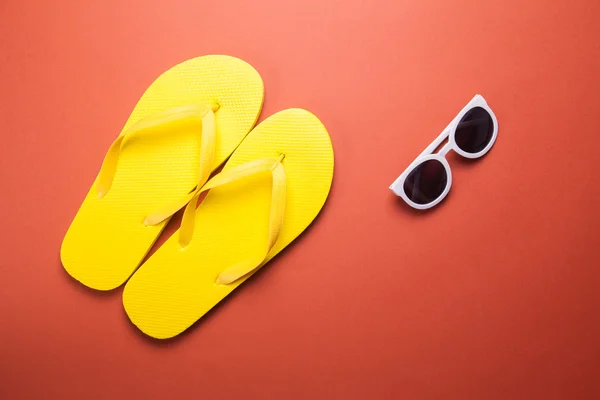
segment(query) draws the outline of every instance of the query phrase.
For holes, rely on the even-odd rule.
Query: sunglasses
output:
[[[389,188],[409,205],[414,208],[423,210],[433,207],[439,203],[448,195],[452,182],[452,177],[450,167],[446,158],[447,153],[451,150],[466,158],[475,159],[482,157],[491,149],[497,137],[498,131],[498,123],[495,115],[481,95],[476,95],[460,112],[444,130],[410,165],[396,180]],[[447,142],[438,153],[433,153],[446,139]]]

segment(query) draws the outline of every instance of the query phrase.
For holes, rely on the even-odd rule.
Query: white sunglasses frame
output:
[[[402,198],[408,205],[416,209],[423,210],[431,208],[440,203],[448,194],[452,185],[452,173],[446,155],[452,150],[464,157],[470,159],[476,159],[482,157],[491,149],[495,142],[498,134],[498,122],[494,113],[488,105],[485,99],[477,93],[470,101],[457,115],[435,140],[423,151],[393,183],[389,188],[398,196]],[[437,160],[444,166],[447,176],[447,181],[445,189],[438,198],[431,202],[426,204],[418,204],[409,199],[404,190],[404,182],[411,171],[419,165],[428,160]],[[456,131],[458,124],[467,112],[476,107],[482,108],[488,112],[492,119],[493,123],[493,131],[491,139],[484,149],[476,153],[468,153],[459,148],[455,140]],[[448,142],[437,153],[433,153],[447,138]]]

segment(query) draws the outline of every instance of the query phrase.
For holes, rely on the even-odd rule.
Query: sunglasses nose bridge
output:
[[[444,144],[444,145],[437,153],[437,155],[443,158],[445,158],[450,151],[454,148],[455,144],[453,140],[452,134],[448,137],[448,142]]]

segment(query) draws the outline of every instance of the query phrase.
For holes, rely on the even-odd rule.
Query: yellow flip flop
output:
[[[146,91],[136,106],[120,135],[110,147],[98,175],[68,230],[61,246],[61,259],[64,267],[71,276],[85,285],[98,290],[110,290],[122,285],[139,265],[163,229],[171,215],[186,204],[185,199],[202,187],[212,171],[225,161],[253,127],[261,111],[264,95],[263,82],[256,70],[243,61],[233,57],[212,55],[195,58],[179,64],[162,74]]]
[[[330,138],[324,126],[314,115],[302,109],[289,109],[273,115],[255,127],[233,154],[220,173],[207,182],[193,197],[186,207],[180,229],[168,240],[139,268],[126,285],[123,294],[124,307],[131,321],[146,334],[155,338],[170,338],[184,331],[253,274],[258,269],[294,240],[315,218],[326,201],[332,183],[334,159]],[[209,190],[208,194],[196,211],[199,193]]]

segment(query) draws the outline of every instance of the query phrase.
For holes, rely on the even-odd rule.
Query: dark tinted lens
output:
[[[427,204],[432,202],[442,194],[447,184],[447,173],[442,163],[437,160],[427,160],[419,165],[410,172],[404,183],[404,191],[409,199],[418,204]]]
[[[455,135],[455,140],[458,147],[465,152],[470,153],[477,153],[483,150],[489,143],[492,137],[494,129],[493,121],[489,113],[484,109],[480,107],[475,107],[467,112],[463,117],[458,124]]]

